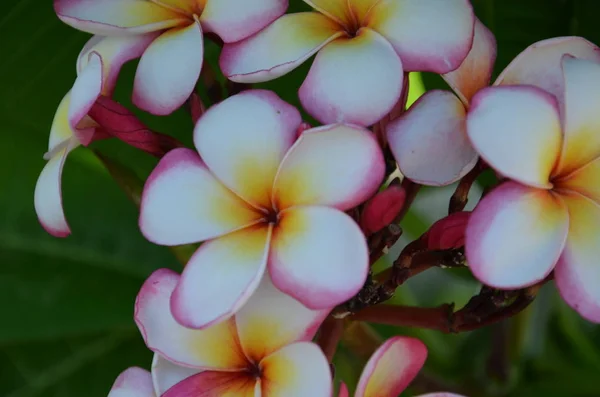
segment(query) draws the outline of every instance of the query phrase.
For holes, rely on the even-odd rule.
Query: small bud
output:
[[[441,219],[434,223],[424,237],[426,239],[428,249],[433,250],[443,250],[464,247],[465,232],[468,220],[471,213],[462,211],[454,213],[446,217]]]
[[[361,226],[366,235],[370,235],[380,230],[389,225],[400,212],[404,205],[406,197],[406,192],[402,187],[395,185],[391,185],[385,190],[377,194],[370,200],[366,204],[361,217]]]

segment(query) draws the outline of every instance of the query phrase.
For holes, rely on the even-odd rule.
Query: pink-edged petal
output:
[[[65,23],[77,29],[94,34],[107,35],[140,34],[163,29],[179,25],[191,19],[175,10],[161,6],[151,1],[129,0],[54,0],[54,9],[60,19]]]
[[[369,29],[361,29],[354,38],[340,38],[330,43],[319,51],[311,68],[299,91],[299,97],[303,106],[309,114],[324,124],[340,122],[347,122],[367,126],[374,124],[392,109],[400,96],[403,80],[402,63],[390,43],[379,34]]]
[[[588,41],[580,37],[559,37],[536,42],[523,51],[508,65],[495,81],[494,85],[507,85],[526,84],[536,86],[556,96],[562,109],[564,90],[564,79],[561,64],[561,60],[564,54],[569,54],[578,58],[600,61],[600,48]]]
[[[555,98],[539,88],[528,86],[502,86],[482,89],[474,97],[467,118],[467,133],[475,149],[487,163],[503,175],[530,186],[544,188],[552,187],[549,181],[550,175],[559,157],[562,140],[562,132],[558,106]]]
[[[194,330],[186,328],[176,322],[170,310],[170,298],[181,278],[178,274],[168,269],[158,269],[148,278],[142,287],[136,300],[134,318],[149,349],[161,355],[176,364],[203,369],[215,369],[232,370],[245,368],[247,361],[241,349],[234,320],[225,321],[204,330]]]
[[[344,34],[338,25],[326,17],[316,12],[305,12],[285,15],[278,19],[262,31],[254,36],[240,42],[224,45],[220,58],[220,66],[224,75],[234,82],[251,83],[268,81],[281,76],[294,69],[313,55],[329,42]]]
[[[107,397],[155,397],[151,375],[149,371],[138,367],[130,367],[120,374],[115,381]]]
[[[135,105],[141,109],[156,115],[168,115],[184,104],[193,91],[201,72],[203,60],[203,33],[199,23],[195,22],[186,27],[170,29],[154,40],[144,53],[139,63],[135,76],[132,100]]]
[[[183,148],[173,150],[163,157],[146,181],[141,201],[140,228],[145,237],[156,244],[169,245],[177,245],[201,241],[219,236],[255,223],[261,219],[263,215],[255,211],[223,185],[213,176],[195,151]]]
[[[561,295],[566,302],[582,316],[591,322],[600,323],[600,267],[598,261],[600,254],[600,246],[597,239],[600,234],[600,205],[587,198],[575,193],[561,195],[568,207],[570,220],[569,233],[564,250],[556,266],[554,276],[556,284]]]
[[[475,17],[469,0],[401,0],[391,1],[387,0],[378,2],[371,10],[368,17],[368,26],[380,33],[392,44],[400,56],[406,71],[426,71],[438,73],[446,73],[458,68],[465,58],[472,47]]]
[[[284,14],[288,6],[288,0],[213,0],[207,2],[205,7],[199,19],[206,31],[215,33],[220,36],[223,41],[227,43],[236,42],[246,38],[258,32]]]
[[[345,383],[342,382],[340,385],[338,397],[349,397],[349,393],[348,388]]]
[[[180,281],[171,298],[171,310],[178,323],[190,328],[205,328],[231,317],[244,305],[256,289],[265,271],[272,226],[258,225],[235,232],[204,243],[189,260],[184,270]]]
[[[373,134],[362,127],[345,124],[334,124],[304,131],[282,162],[273,186],[273,202],[279,210],[298,205],[324,205],[346,210],[359,204],[374,194],[382,181],[385,167],[382,153]]]
[[[268,264],[271,277],[275,286],[298,300],[307,307],[314,309],[330,308],[348,299],[357,293],[364,284],[368,270],[368,251],[365,238],[358,225],[346,214],[338,210],[326,207],[296,207],[281,212],[279,222],[273,233],[272,247]]]
[[[160,397],[254,397],[261,394],[256,394],[260,385],[251,373],[245,372],[227,372],[207,371],[192,376],[182,381],[175,385]]]
[[[600,156],[600,114],[598,110],[600,106],[600,63],[574,58],[566,55],[563,59],[563,64],[565,83],[565,133],[563,147],[557,173],[564,175],[577,169]]]
[[[423,185],[443,186],[457,181],[470,171],[476,164],[478,157],[467,136],[466,129],[466,110],[464,104],[453,94],[447,91],[433,90],[420,97],[416,103],[412,105],[410,109],[399,118],[387,125],[387,136],[390,147],[398,163],[401,173],[410,179]]]
[[[92,52],[88,55],[89,59],[85,67],[78,75],[76,80],[71,90],[71,96],[68,113],[69,123],[77,138],[85,147],[91,142],[94,132],[94,128],[77,129],[78,125],[87,114],[102,91],[103,73],[103,60],[97,52]]]
[[[371,357],[365,367],[361,376],[356,390],[355,397],[396,397],[403,391],[416,376],[422,367],[427,357],[427,350],[425,345],[419,340],[414,338],[397,336],[389,339],[377,349],[377,350]]]
[[[554,267],[564,246],[569,226],[569,216],[564,202],[555,194],[546,190],[528,187],[512,182],[505,182],[488,195],[477,205],[470,218],[466,229],[465,244],[466,255],[469,266],[475,277],[485,284],[496,288],[513,289],[529,286],[543,280]]]
[[[349,7],[349,3],[353,1],[343,0],[302,0],[324,15],[349,29],[353,23],[353,16]]]
[[[200,369],[185,367],[175,364],[164,358],[160,354],[155,353],[153,358],[151,371],[153,384],[157,395],[161,396],[170,388],[181,381],[202,371]]]
[[[293,298],[275,288],[269,276],[265,275],[260,285],[249,300],[235,316],[239,336],[241,345],[247,357],[254,362],[258,362],[263,358],[284,346],[297,341],[311,341],[321,323],[328,314],[328,310],[310,310]]]
[[[324,354],[316,344],[309,342],[299,342],[284,347],[265,358],[259,364],[261,372],[261,397],[330,397],[332,393],[332,383],[330,366]]]
[[[61,150],[65,147],[67,141],[74,137],[75,132],[73,130],[70,125],[68,115],[71,99],[71,91],[69,91],[62,99],[58,106],[53,119],[50,131],[48,149],[48,153],[43,157],[48,159],[54,156],[54,151]]]
[[[556,189],[573,191],[585,196],[598,203],[600,203],[600,157],[599,157],[563,178],[554,181],[554,185]]]
[[[497,47],[496,40],[492,32],[480,21],[476,19],[475,24],[473,44],[471,49],[466,58],[462,63],[459,68],[442,76],[445,80],[461,99],[465,105],[468,105],[471,99],[477,91],[489,85],[495,62],[497,53]]]
[[[271,193],[274,179],[281,161],[296,138],[296,130],[302,122],[300,114],[295,108],[282,100],[273,92],[262,90],[250,90],[231,97],[209,109],[198,122],[194,131],[194,142],[202,158],[214,174],[226,185],[250,203],[265,208],[271,208]]]
[[[106,96],[111,96],[116,84],[121,67],[127,62],[140,57],[146,49],[159,34],[157,31],[151,33],[129,36],[93,36],[86,44],[80,53],[77,62],[77,70],[78,74],[82,73],[92,58],[89,56],[93,53],[98,54],[102,60],[102,94]]]

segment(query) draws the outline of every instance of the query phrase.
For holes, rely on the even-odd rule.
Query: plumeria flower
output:
[[[135,319],[148,347],[157,353],[152,372],[156,395],[166,397],[200,396],[273,397],[329,397],[332,392],[331,372],[327,359],[317,345],[310,342],[328,311],[313,311],[276,289],[266,276],[248,303],[233,317],[203,330],[193,330],[182,326],[175,321],[170,311],[170,297],[178,283],[180,276],[169,269],[160,269],[151,275],[142,287],[136,302]]]
[[[61,101],[55,114],[50,133],[48,152],[43,156],[48,161],[37,181],[34,198],[35,207],[40,223],[47,232],[57,237],[67,237],[71,232],[65,217],[62,204],[61,185],[62,170],[68,154],[80,145],[88,145],[92,140],[102,138],[103,134],[94,121],[86,115],[96,100],[101,94],[109,96],[113,92],[119,71],[124,63],[139,56],[151,42],[151,37],[129,38],[117,40],[113,38],[95,38],[89,40],[81,52],[77,61],[77,78],[72,88]]]
[[[233,81],[246,83],[267,81],[286,74],[318,52],[310,71],[299,91],[300,100],[308,113],[324,124],[344,121],[367,126],[375,123],[391,110],[400,97],[403,84],[403,71],[426,71],[445,73],[455,69],[462,63],[472,45],[474,16],[470,2],[466,0],[305,0],[315,11],[284,15],[257,35],[241,42],[225,45],[219,61],[224,74]]]
[[[437,186],[450,184],[460,179],[473,169],[479,158],[468,138],[466,130],[466,119],[472,98],[477,92],[489,84],[496,56],[496,43],[493,35],[481,22],[476,21],[474,43],[470,53],[458,69],[442,76],[457,95],[441,90],[431,90],[421,97],[405,114],[388,125],[387,135],[390,146],[401,172],[408,178],[421,184]],[[514,59],[495,81],[494,86],[502,85],[529,84],[538,86],[555,95],[561,91],[561,75],[560,60],[563,54],[567,53],[580,58],[598,60],[599,56],[597,47],[585,39],[578,37],[567,37],[541,41],[530,46]]]
[[[427,350],[424,344],[418,339],[407,337],[397,336],[389,339],[378,348],[368,361],[362,373],[354,397],[396,397],[402,393],[417,375],[425,362],[427,355]],[[420,397],[462,397],[447,393],[433,393]],[[349,393],[345,384],[340,385],[339,397],[348,397]]]
[[[149,371],[143,369],[138,367],[131,367],[121,373],[115,381],[107,397],[156,397],[153,384],[152,377]]]
[[[137,107],[157,115],[170,114],[184,103],[193,91],[201,71],[203,60],[203,32],[214,32],[225,42],[235,42],[256,33],[283,14],[288,6],[288,0],[54,0],[55,11],[61,20],[71,26],[83,31],[104,36],[118,36],[118,40],[129,40],[131,36],[153,37],[153,41],[141,57],[135,77],[132,100]]]
[[[364,128],[347,124],[333,124],[296,133],[302,122],[299,112],[270,91],[250,90],[231,97],[209,109],[199,120],[194,131],[194,142],[198,152],[188,149],[174,149],[163,158],[147,180],[141,200],[140,229],[151,242],[164,245],[176,245],[205,241],[188,262],[171,300],[174,316],[183,326],[202,328],[231,316],[246,302],[256,288],[267,268],[276,287],[313,309],[331,308],[355,295],[365,282],[368,270],[368,250],[365,238],[359,227],[344,211],[354,207],[374,194],[382,181],[385,167],[382,153],[373,135]]]
[[[476,149],[487,163],[508,179],[483,199],[472,214],[466,230],[466,253],[468,262],[475,276],[485,284],[502,289],[513,289],[531,285],[543,280],[554,268],[554,279],[562,296],[568,304],[590,321],[600,322],[600,269],[598,265],[600,224],[600,115],[597,108],[600,103],[600,63],[564,55],[562,62],[564,81],[560,84],[565,94],[557,97],[537,87],[525,86],[494,87],[480,91],[473,99],[467,122],[468,135]]]

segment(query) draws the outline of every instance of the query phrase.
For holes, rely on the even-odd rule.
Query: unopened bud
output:
[[[401,186],[391,185],[385,190],[376,194],[372,199],[367,202],[361,216],[361,226],[366,235],[370,235],[388,226],[400,212],[404,205],[406,197],[406,192]]]
[[[464,245],[466,227],[471,213],[462,211],[454,213],[434,223],[426,234],[427,244],[428,249],[433,250],[444,250],[463,247]]]

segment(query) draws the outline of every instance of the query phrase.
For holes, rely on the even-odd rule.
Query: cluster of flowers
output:
[[[303,108],[323,126],[312,128],[302,121],[299,111],[268,90],[246,90],[210,107],[198,120],[193,133],[195,149],[177,148],[164,155],[146,182],[141,200],[140,229],[150,242],[171,246],[204,241],[179,275],[160,269],[146,281],[136,301],[135,318],[148,347],[156,353],[151,374],[138,368],[126,370],[116,382],[110,396],[331,396],[331,373],[326,357],[311,340],[332,308],[350,299],[362,289],[369,271],[369,249],[364,236],[388,225],[400,209],[385,189],[387,152],[392,154],[403,176],[421,185],[444,186],[463,178],[481,160],[496,170],[502,182],[477,205],[465,230],[465,250],[470,269],[482,283],[503,290],[535,285],[553,272],[561,296],[586,319],[600,322],[600,243],[600,113],[600,49],[581,37],[566,37],[542,41],[527,48],[489,86],[496,55],[494,35],[475,17],[469,0],[305,0],[315,11],[285,15],[288,0],[54,0],[57,17],[73,27],[94,34],[77,59],[77,80],[59,105],[51,130],[47,162],[35,190],[35,206],[42,226],[55,237],[71,234],[62,207],[60,180],[65,157],[75,148],[107,136],[101,124],[89,111],[101,96],[111,96],[122,64],[140,57],[133,88],[133,104],[149,113],[166,116],[183,105],[192,94],[202,71],[204,32],[223,42],[219,66],[228,79],[241,83],[263,82],[283,75],[317,54],[298,94]],[[385,342],[367,363],[355,396],[395,396],[409,384],[425,361],[426,349],[418,340],[398,336]],[[440,73],[454,91],[430,90],[405,112],[408,72],[421,71]],[[363,216],[347,215],[359,205]],[[349,394],[342,386],[340,396]]]

